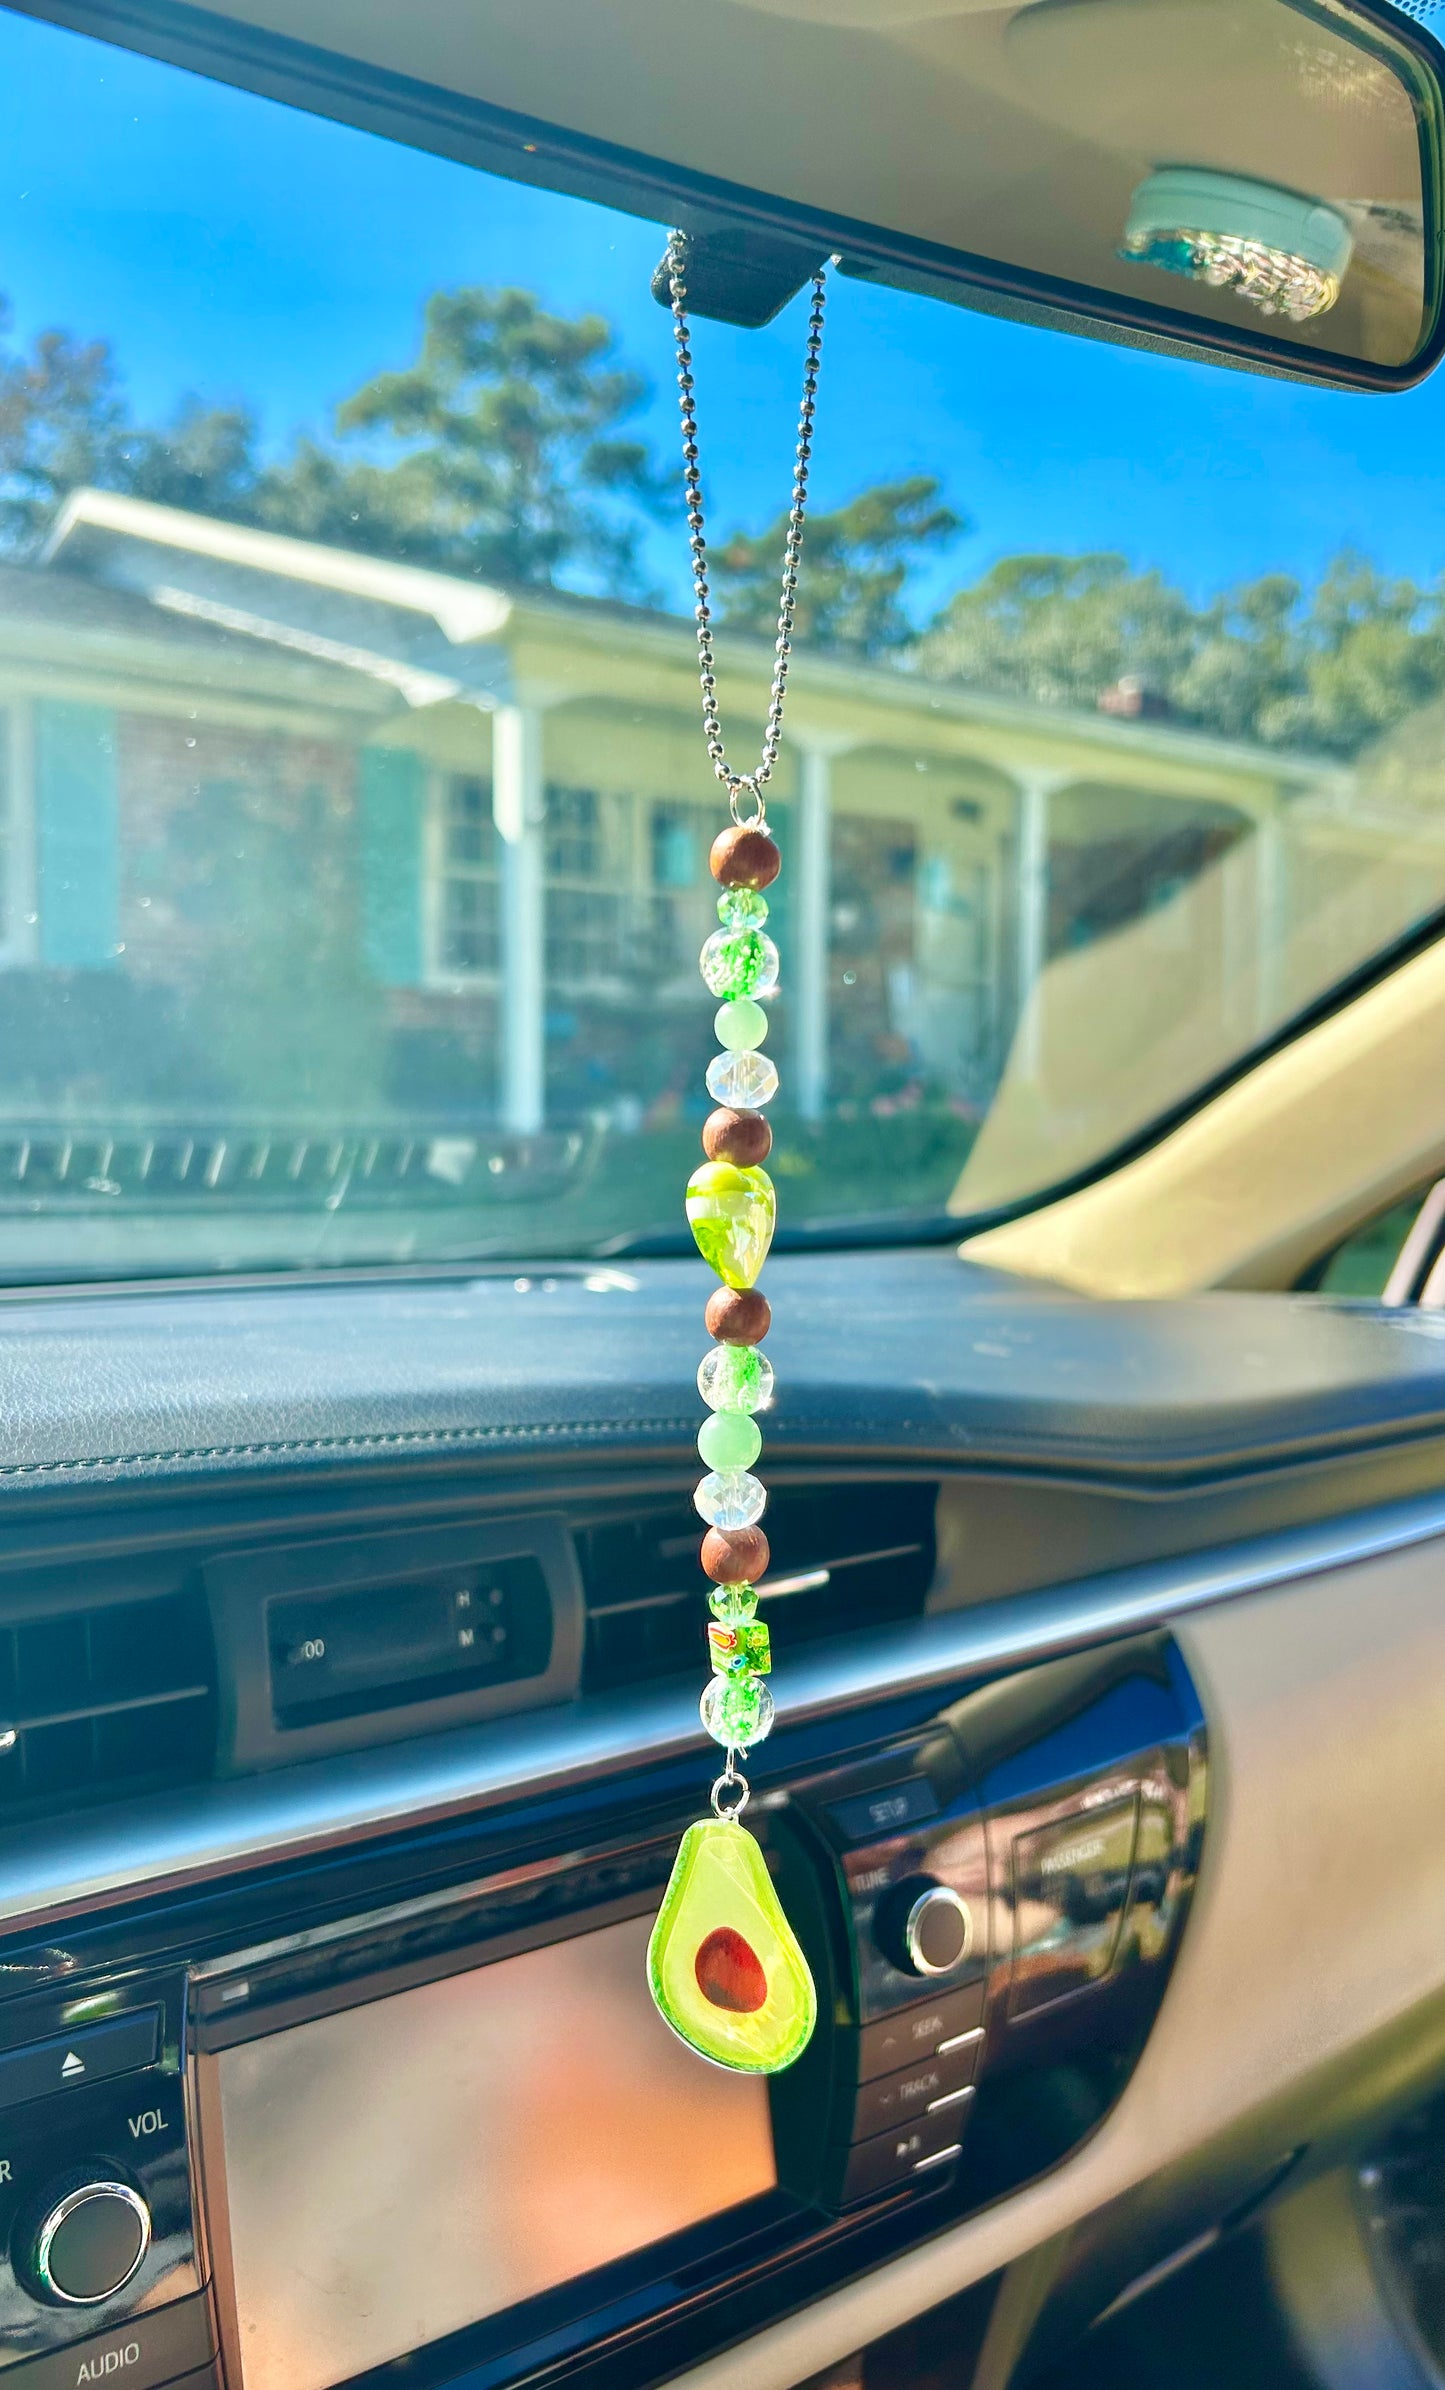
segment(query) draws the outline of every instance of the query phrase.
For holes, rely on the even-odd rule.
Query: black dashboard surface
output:
[[[691,1382],[707,1341],[700,1314],[711,1279],[700,1262],[656,1260],[484,1273],[11,1296],[0,1310],[0,1509],[42,1492],[253,1477],[258,1470],[294,1472],[450,1461],[532,1475],[562,1461],[594,1468],[686,1461],[701,1411]],[[1302,1296],[1232,1294],[1110,1305],[980,1269],[936,1248],[775,1257],[767,1274],[777,1322],[768,1342],[779,1388],[766,1439],[773,1465],[855,1460],[893,1468],[1034,1473],[1155,1493],[1427,1445],[1445,1433],[1445,1328],[1427,1315]],[[1361,1481],[1350,1499],[1378,1499],[1402,1486]]]

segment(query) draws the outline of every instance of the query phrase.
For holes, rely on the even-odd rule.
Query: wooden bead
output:
[[[775,842],[767,832],[747,827],[731,826],[719,834],[713,843],[710,854],[710,868],[715,879],[725,887],[763,889],[770,885],[778,875],[781,860]]]
[[[720,1107],[709,1115],[703,1126],[702,1144],[709,1159],[730,1161],[740,1166],[751,1167],[763,1163],[771,1151],[772,1131],[766,1118],[761,1112]]]
[[[765,1576],[770,1562],[770,1550],[767,1538],[759,1526],[729,1530],[711,1528],[703,1540],[701,1551],[701,1564],[706,1575],[719,1585],[755,1584]]]
[[[757,1345],[767,1336],[771,1325],[771,1310],[767,1297],[757,1288],[738,1290],[722,1286],[714,1291],[706,1305],[705,1320],[707,1328],[717,1342],[736,1345]]]

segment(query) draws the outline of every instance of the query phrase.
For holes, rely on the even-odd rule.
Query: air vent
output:
[[[763,1605],[780,1643],[789,1650],[830,1637],[919,1615],[934,1568],[934,1485],[863,1483],[774,1493],[765,1519],[772,1557]],[[594,1691],[697,1670],[704,1618],[697,1555],[701,1528],[686,1501],[592,1520],[576,1532],[587,1607],[584,1690]]]
[[[214,1743],[214,1663],[204,1602],[177,1592],[144,1600],[113,1600],[0,1625],[0,1822],[198,1780],[211,1772]]]

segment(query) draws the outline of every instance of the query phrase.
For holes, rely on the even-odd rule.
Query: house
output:
[[[69,498],[37,563],[0,569],[0,1120],[188,1136],[239,1135],[388,1133],[411,1120],[526,1138],[603,1118],[622,1130],[665,1121],[696,1102],[711,1038],[695,958],[715,918],[706,847],[723,814],[699,736],[696,654],[686,620],[566,595],[507,590],[85,489]],[[1145,921],[1178,946],[1182,897],[1224,874],[1229,898],[1189,939],[1211,943],[1206,1040],[1233,1051],[1270,1026],[1289,997],[1290,908],[1297,889],[1353,887],[1398,844],[1398,825],[1356,818],[1350,775],[1315,759],[1233,745],[1142,716],[1068,715],[807,652],[796,655],[770,815],[786,855],[772,919],[786,961],[776,1040],[787,1107],[800,1122],[925,1102],[959,1122],[960,1155],[1001,1079],[1048,1076],[1050,965]],[[750,747],[766,708],[771,648],[725,638],[720,693],[734,748]]]

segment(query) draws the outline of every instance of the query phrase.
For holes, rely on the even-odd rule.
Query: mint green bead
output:
[[[762,1445],[761,1432],[752,1416],[741,1411],[714,1412],[703,1424],[697,1436],[697,1450],[707,1467],[713,1471],[748,1470],[759,1456]]]
[[[721,1005],[716,1013],[714,1026],[720,1045],[732,1052],[752,1051],[761,1046],[767,1036],[768,1020],[762,1006],[748,997],[739,997]]]

